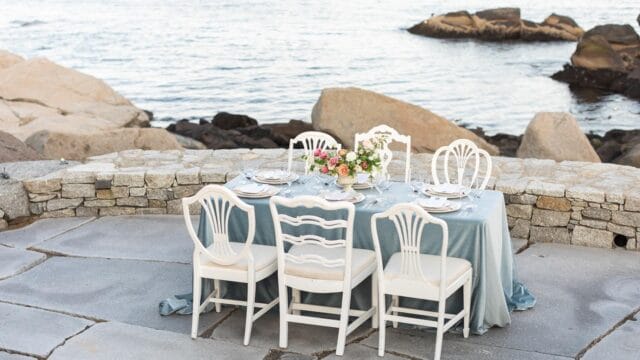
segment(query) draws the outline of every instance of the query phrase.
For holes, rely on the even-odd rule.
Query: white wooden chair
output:
[[[305,165],[305,175],[308,174],[310,166],[313,160],[313,152],[318,148],[322,150],[333,149],[339,150],[342,146],[333,137],[323,132],[312,131],[308,131],[299,134],[294,138],[290,140],[288,156],[288,171],[291,172],[293,164],[293,151],[296,144],[301,143],[303,147],[304,153],[307,157],[307,161]]]
[[[411,175],[410,170],[411,141],[411,137],[407,135],[400,135],[395,129],[383,124],[374,127],[365,133],[356,133],[355,138],[354,151],[358,151],[359,143],[365,140],[371,140],[383,135],[388,140],[383,144],[383,148],[379,150],[381,161],[381,170],[383,175],[388,176],[388,167],[392,159],[393,153],[389,148],[389,144],[394,141],[406,144],[405,169],[405,183],[409,183]]]
[[[459,139],[446,146],[441,147],[433,154],[431,165],[431,170],[432,176],[436,185],[440,184],[440,180],[438,176],[437,163],[440,156],[444,154],[444,179],[446,183],[451,183],[449,167],[450,166],[449,159],[450,155],[454,157],[456,174],[457,179],[457,184],[463,184],[465,171],[470,160],[472,161],[473,169],[473,174],[471,178],[469,187],[473,187],[480,175],[481,162],[481,158],[485,157],[485,163],[484,176],[482,181],[477,188],[481,190],[485,189],[490,178],[492,169],[492,162],[490,154],[482,149],[478,148],[476,144],[469,140],[465,139]]]
[[[252,244],[254,238],[256,226],[254,208],[241,200],[230,190],[220,185],[209,185],[202,188],[196,195],[182,199],[184,217],[188,232],[194,244],[193,261],[193,312],[191,337],[195,339],[197,334],[199,315],[209,303],[214,303],[216,311],[220,312],[221,304],[239,305],[247,307],[245,324],[244,345],[249,344],[253,322],[259,318],[278,303],[278,298],[268,304],[256,303],[255,298],[256,283],[266,278],[277,271],[277,256],[276,247]],[[189,205],[199,202],[203,210],[200,214],[206,218],[213,234],[213,243],[206,247],[201,243],[191,221]],[[248,227],[248,233],[245,242],[231,241],[228,224],[231,211],[236,207],[247,213]],[[234,300],[221,298],[219,280],[226,281],[248,283],[247,301]],[[201,278],[214,279],[215,290],[200,305],[201,297]],[[254,307],[262,308],[254,315]]]
[[[280,335],[279,344],[282,349],[288,346],[288,322],[338,328],[338,336],[336,354],[342,356],[344,352],[346,337],[368,319],[373,317],[372,326],[377,327],[376,301],[377,283],[375,278],[375,255],[373,251],[352,247],[355,206],[350,202],[330,202],[315,196],[301,196],[292,199],[277,197],[271,198],[270,207],[274,223],[278,253],[278,273],[280,304]],[[350,309],[351,290],[371,275],[374,275],[372,282],[372,307],[367,310],[354,310]],[[342,300],[340,308],[301,303],[300,291],[319,293],[342,293]],[[285,210],[299,207],[318,209],[329,212],[346,212],[346,219],[329,220],[313,215],[288,216]],[[339,239],[328,239],[313,233],[322,233],[323,230],[340,230],[345,236]],[[338,320],[299,314],[303,311],[340,315]],[[299,229],[303,226],[318,230],[300,234],[294,235],[283,231],[283,224],[288,229]],[[287,287],[292,287],[292,303],[287,307]],[[349,316],[356,316],[355,320],[349,323]],[[292,245],[287,253],[285,246]]]
[[[396,205],[384,212],[376,214],[371,218],[371,228],[378,265],[379,293],[378,307],[380,321],[378,355],[384,356],[386,321],[392,321],[395,328],[399,322],[422,326],[434,327],[437,329],[434,359],[439,360],[442,346],[443,334],[463,317],[464,327],[463,332],[465,339],[469,334],[469,315],[471,296],[472,265],[466,259],[447,257],[448,237],[448,228],[446,222],[431,216],[425,210],[414,204],[405,203]],[[400,242],[400,251],[392,255],[383,269],[380,241],[377,229],[377,222],[382,219],[390,220],[395,226]],[[429,223],[441,226],[442,235],[442,249],[440,255],[420,254],[421,244],[424,227]],[[399,306],[399,297],[406,297],[422,299],[438,302],[438,311],[434,312]],[[456,314],[445,314],[445,303],[447,298],[461,287],[463,287],[464,309]],[[385,295],[392,295],[391,306],[386,310]],[[430,319],[412,317],[397,314],[406,314],[422,316]],[[391,239],[382,239],[382,241],[391,241]]]

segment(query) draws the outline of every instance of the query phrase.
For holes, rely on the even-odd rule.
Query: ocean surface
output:
[[[630,23],[638,30],[639,0],[595,1],[386,1],[361,0],[339,1],[255,1],[233,0],[201,1],[101,0],[22,0],[0,2],[0,47],[27,57],[43,56],[61,64],[101,78],[140,107],[155,112],[157,126],[164,126],[174,119],[189,117],[210,117],[220,111],[246,114],[266,123],[297,119],[310,120],[312,107],[323,88],[339,86],[358,86],[422,106],[459,123],[482,127],[488,132],[522,133],[535,113],[541,111],[569,111],[578,118],[584,130],[601,133],[612,128],[640,128],[640,102],[617,95],[588,91],[572,92],[566,84],[554,81],[549,76],[563,67],[575,48],[575,43],[485,43],[472,40],[439,40],[409,34],[405,29],[433,14],[464,9],[474,11],[497,6],[519,6],[524,18],[539,22],[553,12],[570,16],[586,29],[605,23]]]

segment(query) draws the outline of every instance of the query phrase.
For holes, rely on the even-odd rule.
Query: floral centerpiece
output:
[[[312,156],[303,156],[303,159],[307,160],[311,171],[316,170],[323,174],[338,176],[338,183],[344,186],[345,190],[350,190],[351,186],[356,182],[356,175],[359,173],[367,173],[373,176],[379,171],[381,165],[381,161],[378,150],[384,145],[385,140],[384,136],[370,140],[360,142],[357,151],[350,151],[346,149],[334,150],[323,150],[318,148],[313,151]]]

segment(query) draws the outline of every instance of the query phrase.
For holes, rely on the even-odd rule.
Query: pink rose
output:
[[[338,164],[339,158],[337,157],[332,157],[331,159],[330,157],[329,163],[330,165],[334,165],[334,166]]]
[[[315,157],[319,157],[321,153],[321,150],[322,149],[318,148],[314,150],[313,154]]]
[[[327,166],[323,166],[321,169],[321,171],[323,174],[327,174],[329,170]]]
[[[322,159],[326,159],[328,157],[328,153],[324,151],[323,150],[320,154],[320,158]]]

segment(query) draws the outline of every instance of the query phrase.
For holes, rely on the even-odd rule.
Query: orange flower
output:
[[[347,154],[347,150],[346,149],[342,149],[338,151],[338,155],[342,157],[343,157]]]
[[[345,176],[349,175],[349,169],[347,165],[346,164],[342,164],[336,168],[338,175]]]

